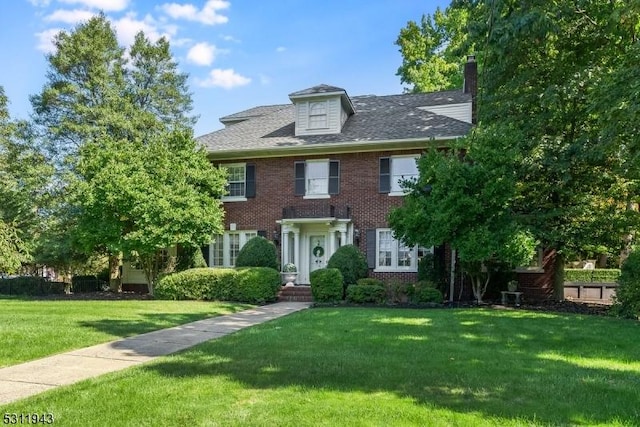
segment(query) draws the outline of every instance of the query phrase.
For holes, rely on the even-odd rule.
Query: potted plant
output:
[[[285,286],[294,286],[294,282],[296,281],[297,277],[297,267],[292,263],[288,263],[283,266],[282,270],[282,274],[284,282],[286,283]]]

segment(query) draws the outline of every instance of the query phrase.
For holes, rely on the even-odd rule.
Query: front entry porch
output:
[[[317,269],[325,268],[330,257],[341,246],[353,243],[353,225],[350,219],[324,218],[297,218],[295,219],[283,219],[277,222],[281,225],[281,257],[282,265],[289,263],[296,265],[298,272],[297,285],[310,285],[310,274]]]

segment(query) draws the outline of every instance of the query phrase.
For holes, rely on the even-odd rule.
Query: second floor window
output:
[[[305,161],[295,162],[294,168],[295,178],[295,195],[300,195],[311,198],[318,197],[328,197],[332,194],[339,194],[339,186],[340,172],[339,161],[325,160],[309,160]]]
[[[236,163],[238,164],[230,164],[222,165],[227,171],[227,195],[223,197],[223,200],[230,201],[244,200],[247,198],[255,197],[255,189],[256,185],[255,172],[255,164]]]
[[[388,193],[391,195],[402,195],[406,192],[402,187],[403,181],[418,180],[419,173],[416,162],[418,158],[417,154],[408,156],[396,156],[380,158],[379,173],[379,191],[382,193]]]

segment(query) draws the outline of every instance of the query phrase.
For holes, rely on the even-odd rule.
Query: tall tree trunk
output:
[[[553,300],[558,301],[564,301],[564,278],[565,256],[560,252],[556,251],[554,255],[554,259],[553,266],[554,269],[553,274]]]
[[[122,259],[122,253],[118,253],[116,254],[109,254],[109,272],[110,270],[109,283],[110,291],[118,293],[122,292],[122,284],[120,272],[120,267]]]

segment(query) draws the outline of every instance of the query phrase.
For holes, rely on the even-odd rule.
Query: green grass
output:
[[[127,300],[105,301],[61,301],[0,298],[0,367],[6,366],[62,352],[185,323],[205,318],[239,311],[250,306],[242,304],[184,301],[143,301]]]
[[[438,426],[640,425],[640,323],[618,319],[521,311],[325,308],[302,311],[137,367],[39,395],[0,408],[3,413],[52,412],[58,425],[175,426],[189,425],[240,426]]]

